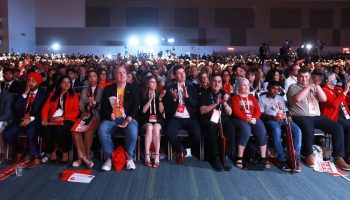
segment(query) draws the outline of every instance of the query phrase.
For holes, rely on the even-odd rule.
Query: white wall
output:
[[[36,27],[85,27],[85,0],[36,0]]]
[[[35,30],[35,0],[8,0],[8,25],[9,47],[9,51],[14,52],[35,52],[36,48],[36,44],[35,37],[36,39]]]

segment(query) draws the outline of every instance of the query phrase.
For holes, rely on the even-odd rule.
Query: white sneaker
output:
[[[103,163],[102,170],[106,171],[110,171],[112,166],[112,163],[110,158],[108,158],[104,164]]]
[[[135,170],[136,168],[136,166],[133,160],[131,159],[127,160],[127,161],[126,165],[127,163],[126,169],[129,170]]]

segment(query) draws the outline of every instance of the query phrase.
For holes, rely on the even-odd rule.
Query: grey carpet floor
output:
[[[234,167],[232,171],[228,172],[217,172],[213,170],[208,162],[199,161],[195,158],[189,158],[184,165],[181,166],[164,160],[158,169],[146,168],[141,161],[137,163],[137,169],[134,171],[122,171],[118,173],[116,171],[104,172],[100,171],[101,162],[96,161],[93,171],[95,177],[90,184],[63,182],[59,181],[59,176],[62,171],[66,169],[73,169],[69,165],[65,166],[46,164],[40,165],[38,168],[30,170],[24,170],[22,177],[12,176],[5,180],[0,182],[0,200],[34,199],[32,200],[76,199],[156,199],[241,199],[245,200],[252,199],[286,199],[291,200],[308,199],[350,199],[350,183],[341,177],[333,177],[328,174],[315,172],[310,168],[303,166],[301,173],[297,174],[285,173],[274,167],[265,171],[244,171]],[[7,164],[1,164],[2,169]]]

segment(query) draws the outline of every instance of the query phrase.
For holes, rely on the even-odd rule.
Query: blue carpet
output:
[[[101,162],[96,161],[93,174],[96,176],[90,184],[64,182],[60,182],[59,176],[62,171],[72,167],[44,164],[33,170],[24,170],[22,177],[13,176],[0,183],[0,200],[35,199],[35,200],[72,199],[165,199],[247,199],[286,199],[291,200],[308,199],[350,199],[350,183],[341,177],[333,177],[329,174],[314,172],[311,168],[303,167],[301,173],[297,174],[285,173],[274,167],[265,171],[245,171],[235,168],[229,172],[217,172],[212,169],[208,162],[203,162],[199,161],[195,158],[189,158],[184,165],[180,166],[175,163],[170,163],[167,161],[162,161],[158,169],[147,168],[141,162],[137,163],[137,167],[136,171],[122,171],[118,173],[114,171],[106,172],[100,171]],[[1,169],[7,165],[1,164]]]

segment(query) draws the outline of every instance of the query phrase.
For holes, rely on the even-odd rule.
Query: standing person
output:
[[[320,104],[321,112],[322,115],[335,122],[337,122],[343,127],[344,133],[345,157],[345,161],[350,165],[350,114],[348,106],[346,102],[346,97],[349,91],[350,82],[346,83],[344,90],[340,87],[336,86],[337,82],[336,77],[334,73],[326,72],[325,75],[325,81],[326,85],[322,88],[327,97],[327,101]]]
[[[303,143],[305,150],[306,157],[305,164],[310,167],[313,167],[315,163],[313,156],[313,151],[312,147],[314,140],[314,128],[320,129],[328,133],[332,134],[333,152],[334,161],[335,165],[345,170],[350,170],[350,166],[344,161],[343,157],[345,156],[344,151],[344,131],[341,125],[328,119],[324,116],[320,115],[319,102],[326,102],[327,98],[326,95],[318,83],[312,83],[310,80],[310,73],[306,67],[299,70],[297,83],[290,86],[287,93],[287,97],[289,105],[289,109],[295,122],[300,128],[303,134]]]
[[[285,81],[284,88],[285,91],[287,92],[290,85],[297,83],[297,79],[298,71],[300,70],[300,66],[297,64],[293,64],[295,65],[292,65],[290,69],[289,76]]]
[[[189,145],[190,147],[199,141],[201,132],[200,131],[200,126],[197,120],[197,106],[198,94],[196,89],[193,85],[185,83],[186,77],[184,68],[180,65],[178,65],[173,68],[173,73],[176,79],[176,82],[168,87],[166,92],[165,99],[165,111],[167,123],[166,131],[165,133],[168,138],[177,151],[177,161],[179,164],[183,164],[185,160],[186,152],[185,146],[181,142],[177,136],[179,129],[185,129],[189,131],[190,137]]]
[[[4,133],[4,139],[16,152],[16,162],[20,162],[23,158],[24,154],[24,150],[20,146],[18,143],[18,137],[20,133],[24,130],[25,134],[27,135],[32,161],[28,167],[31,168],[36,168],[41,162],[38,140],[37,139],[41,121],[40,112],[44,103],[46,99],[45,90],[37,88],[42,82],[42,76],[37,73],[32,72],[28,74],[26,88],[23,94],[19,96],[17,102],[15,103],[14,116],[14,121],[8,125]],[[9,107],[4,109],[10,109]]]
[[[78,160],[73,162],[73,167],[79,167],[83,161],[88,168],[92,168],[94,164],[92,160],[90,151],[93,140],[94,133],[96,132],[100,123],[99,113],[101,106],[100,102],[103,90],[102,88],[98,86],[98,80],[96,71],[92,70],[94,71],[89,71],[87,75],[88,79],[89,86],[83,89],[80,95],[80,99],[79,106],[81,114],[81,119],[89,123],[89,128],[84,132],[73,132],[73,140],[76,147],[77,151]]]
[[[260,161],[266,167],[264,168],[269,168],[270,166],[267,160],[266,155],[267,140],[265,127],[263,123],[260,119],[261,113],[260,109],[259,104],[255,97],[249,94],[249,82],[246,78],[242,78],[237,80],[236,87],[236,95],[232,97],[232,111],[234,125],[239,129],[239,136],[238,153],[236,161],[236,165],[239,169],[243,167],[243,157],[245,148],[249,140],[251,133],[257,138],[261,156]]]
[[[57,159],[55,144],[55,141],[57,141],[58,145],[62,152],[62,157],[61,162],[64,164],[68,162],[68,154],[71,142],[71,129],[78,117],[79,113],[79,95],[76,93],[74,93],[71,87],[71,82],[70,78],[66,74],[58,80],[58,84],[53,92],[51,92],[48,98],[45,103],[41,113],[42,119],[41,124],[46,127],[43,137],[47,149],[46,150],[49,155],[50,153],[50,161],[54,163]]]
[[[261,118],[265,122],[265,126],[268,131],[271,135],[273,140],[275,149],[278,155],[278,160],[276,164],[277,167],[284,171],[291,171],[291,167],[286,161],[286,154],[283,148],[282,143],[282,131],[287,124],[285,120],[287,110],[284,99],[278,94],[281,89],[279,83],[280,82],[273,81],[269,83],[268,89],[268,93],[264,95],[259,98],[259,103],[262,114]],[[301,169],[299,167],[300,154],[301,142],[301,131],[299,127],[292,121],[290,122],[293,139],[294,148],[296,152],[297,156],[297,165],[295,171],[300,173]]]
[[[135,120],[139,106],[139,97],[137,88],[127,83],[127,75],[125,67],[122,65],[116,67],[114,70],[114,76],[116,79],[115,83],[106,87],[103,92],[101,99],[101,104],[100,119],[102,122],[99,128],[98,133],[104,154],[107,159],[101,169],[105,171],[110,171],[112,166],[111,155],[114,149],[112,138],[112,134],[121,129],[125,135],[125,149],[129,155],[126,168],[128,170],[133,170],[137,168],[133,160],[138,132],[138,122]]]
[[[157,85],[156,78],[152,76],[147,76],[145,82],[145,87],[143,90],[140,102],[141,115],[140,116],[140,123],[145,130],[145,165],[148,167],[152,167],[157,168],[159,165],[159,159],[160,141],[161,137],[160,135],[160,131],[164,125],[164,120],[162,115],[164,111],[163,98],[165,94],[165,89],[160,95],[157,89]],[[151,163],[150,148],[152,142],[155,149],[155,158],[153,164]]]
[[[230,119],[232,112],[230,105],[229,98],[230,96],[222,90],[222,77],[218,74],[214,74],[211,80],[210,88],[207,92],[203,94],[199,100],[199,107],[200,109],[202,130],[206,130],[205,137],[207,145],[210,149],[210,161],[214,169],[220,171],[224,169],[228,171],[231,170],[232,166],[228,161],[227,156],[234,159],[235,151],[235,128]],[[222,125],[223,133],[226,138],[226,144],[225,161],[223,164],[220,158],[220,142],[218,127],[218,122],[220,121]]]

